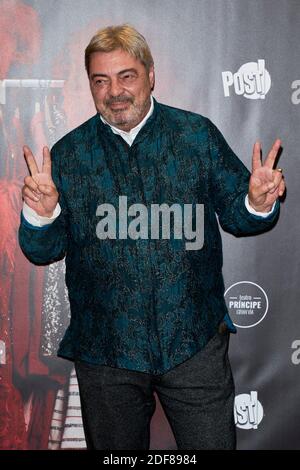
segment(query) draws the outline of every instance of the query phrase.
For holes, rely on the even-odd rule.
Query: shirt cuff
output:
[[[272,214],[274,210],[275,204],[276,206],[276,200],[274,203],[271,210],[268,212],[259,212],[257,211],[253,208],[250,205],[248,197],[248,193],[245,198],[245,205],[247,209],[251,214],[265,218]]]
[[[44,217],[39,215],[23,201],[23,208],[22,212],[25,219],[28,223],[36,227],[42,227],[46,225],[52,224],[60,214],[61,212],[61,208],[58,202],[56,206],[52,216],[48,218],[49,217]]]

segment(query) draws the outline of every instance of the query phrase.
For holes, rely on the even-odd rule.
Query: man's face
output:
[[[96,52],[91,55],[89,65],[89,78],[91,91],[97,111],[101,114],[108,123],[123,130],[128,131],[140,123],[147,113],[150,107],[150,99],[151,89],[154,84],[154,70],[152,66],[148,72],[143,64],[128,53],[120,49],[110,52]]]

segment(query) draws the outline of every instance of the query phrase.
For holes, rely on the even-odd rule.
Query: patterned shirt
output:
[[[52,224],[36,229],[21,216],[19,235],[20,245],[27,257],[36,264],[47,264],[66,256],[66,279],[71,309],[71,320],[58,352],[61,357],[160,375],[186,360],[203,348],[216,332],[221,321],[228,315],[224,298],[224,284],[222,274],[222,248],[217,216],[223,229],[237,236],[259,233],[272,228],[278,216],[279,203],[269,217],[263,218],[249,213],[244,203],[248,188],[250,173],[228,145],[220,132],[210,120],[202,116],[158,103],[154,99],[154,111],[130,146],[96,115],[61,139],[52,149],[53,179],[60,195],[61,214]],[[175,236],[175,225],[170,224],[170,237],[163,238],[161,228],[158,235],[136,237],[122,236],[100,240],[96,230],[99,222],[99,206],[105,203],[116,208],[116,235],[124,224],[124,216],[118,212],[121,196],[126,196],[128,210],[138,203],[148,208],[148,228],[151,224],[151,205],[165,204],[170,207],[175,203],[183,209],[189,204],[193,206],[193,227],[195,223],[196,204],[203,204],[204,230],[203,246],[195,251],[186,249],[187,239]],[[132,219],[128,214],[128,234]]]

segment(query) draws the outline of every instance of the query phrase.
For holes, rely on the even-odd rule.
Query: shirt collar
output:
[[[149,111],[140,123],[129,131],[124,131],[110,124],[103,118],[101,114],[100,113],[100,118],[104,124],[107,124],[111,129],[113,133],[118,134],[124,138],[126,139],[124,140],[130,139],[132,142],[136,136],[141,129],[146,123],[146,122],[152,114],[154,109],[154,101],[152,95],[150,95],[150,100],[151,102]]]

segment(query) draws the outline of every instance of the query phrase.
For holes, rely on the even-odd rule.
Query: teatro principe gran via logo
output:
[[[224,295],[229,314],[235,326],[239,328],[250,328],[259,324],[265,317],[268,311],[269,303],[267,295],[263,288],[254,282],[248,281],[240,281],[230,286],[226,291]]]

